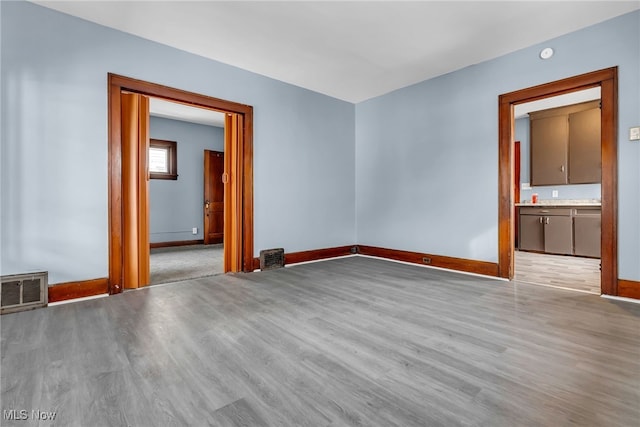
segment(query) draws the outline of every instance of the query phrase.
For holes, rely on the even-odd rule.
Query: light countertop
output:
[[[597,199],[573,199],[569,200],[555,199],[546,199],[544,200],[540,200],[535,204],[531,203],[531,201],[527,201],[515,204],[515,206],[522,207],[528,207],[545,206],[550,207],[557,206],[561,207],[570,206],[586,206],[601,207],[601,201]]]

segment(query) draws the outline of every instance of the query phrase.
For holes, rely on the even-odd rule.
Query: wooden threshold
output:
[[[69,282],[48,286],[48,302],[50,303],[92,296],[109,293],[108,278],[100,278],[83,281]]]
[[[204,244],[204,239],[199,239],[197,240],[172,241],[166,242],[154,242],[150,243],[150,248],[158,248],[171,247],[184,246]]]

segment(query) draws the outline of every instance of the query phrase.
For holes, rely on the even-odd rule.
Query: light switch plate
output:
[[[629,133],[629,140],[631,141],[640,140],[640,126],[636,126],[638,127],[634,127],[630,128]]]
[[[198,231],[197,227],[193,227],[195,228],[192,228],[192,234],[195,235],[199,232]]]
[[[557,198],[558,196],[558,190],[552,190],[552,198]]]
[[[521,183],[521,190],[530,190],[531,188],[530,183]]]

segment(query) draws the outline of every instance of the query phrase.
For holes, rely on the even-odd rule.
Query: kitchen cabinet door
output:
[[[600,108],[593,108],[588,110],[577,112],[569,115],[569,184],[601,183],[601,112]]]
[[[534,215],[520,215],[519,249],[521,250],[540,251],[540,252],[544,251],[544,238],[542,216]]]
[[[575,255],[597,258],[600,258],[601,254],[601,215],[582,215],[574,217],[574,251]]]
[[[557,115],[543,118],[532,119],[530,123],[530,148],[531,186],[568,184],[568,115]]]
[[[571,216],[548,216],[544,218],[544,244],[545,252],[553,254],[560,254],[569,255],[573,254],[573,243],[572,220]]]

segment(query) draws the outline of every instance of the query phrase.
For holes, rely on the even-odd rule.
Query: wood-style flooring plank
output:
[[[601,294],[600,275],[600,259],[560,255],[545,254],[523,251],[515,251],[515,280],[525,282],[559,287],[597,294]]]
[[[0,374],[2,409],[57,411],[56,425],[84,426],[89,425],[173,426],[190,425],[239,426],[547,426],[552,425],[637,426],[640,419],[640,305],[603,299],[598,296],[407,265],[363,257],[350,257],[249,274],[230,274],[141,289],[109,297],[1,316]],[[2,419],[2,426],[52,425],[41,422]]]

